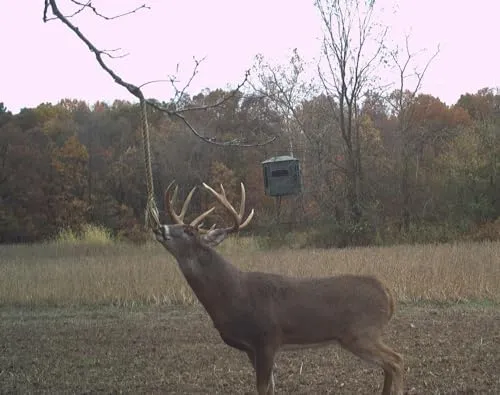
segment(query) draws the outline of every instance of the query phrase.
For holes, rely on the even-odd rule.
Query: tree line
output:
[[[204,182],[215,186],[222,182],[232,199],[238,199],[240,180],[247,186],[247,206],[257,209],[254,232],[272,234],[284,228],[316,231],[315,245],[345,245],[404,240],[409,235],[419,234],[428,241],[442,241],[466,234],[487,238],[498,236],[498,230],[481,232],[500,217],[500,92],[486,88],[472,94],[463,94],[455,104],[447,105],[432,95],[396,90],[386,97],[368,92],[356,104],[355,123],[350,131],[357,144],[350,146],[343,126],[338,122],[340,106],[324,91],[283,107],[283,99],[272,93],[271,80],[263,78],[270,84],[250,93],[233,92],[230,96],[224,90],[204,91],[191,97],[185,94],[182,99],[185,108],[200,107],[204,110],[189,112],[189,122],[207,137],[215,141],[255,141],[264,136],[278,136],[274,142],[263,146],[241,147],[208,144],[187,131],[184,125],[153,108],[149,109],[153,172],[157,202],[163,208],[162,193],[171,180],[177,180],[182,198],[194,186]],[[13,114],[2,104],[0,108],[0,243],[31,242],[49,239],[66,227],[77,231],[85,224],[97,224],[111,229],[117,237],[138,241],[145,240],[144,211],[146,201],[144,164],[138,104],[118,100],[111,104],[100,102],[89,105],[81,100],[65,99],[56,104],[42,104]],[[292,153],[301,161],[303,194],[283,199],[280,218],[276,218],[276,201],[264,194],[261,162],[269,157]],[[214,203],[200,190],[193,198],[191,209],[194,214]],[[228,220],[222,210],[211,219],[219,224]],[[210,107],[224,98],[222,105]]]
[[[94,53],[100,68],[148,108],[153,176],[157,201],[162,205],[162,192],[173,178],[181,187],[180,196],[199,183],[224,184],[230,198],[236,198],[240,180],[249,190],[247,206],[258,211],[252,231],[280,241],[289,229],[304,232],[304,244],[329,247],[361,244],[424,241],[445,241],[463,237],[500,239],[499,167],[500,141],[500,94],[496,88],[484,88],[475,93],[464,93],[453,106],[420,91],[427,69],[439,52],[439,47],[430,55],[412,50],[409,35],[398,46],[388,40],[389,27],[381,23],[383,10],[373,1],[349,0],[316,0],[314,4],[323,33],[319,56],[312,66],[294,50],[287,65],[274,65],[258,55],[252,73],[233,91],[205,90],[193,96],[185,94],[201,63],[197,60],[187,85],[180,89],[175,75],[169,79],[176,94],[168,103],[146,98],[140,86],[124,80],[105,61],[114,54],[98,48],[77,25],[83,12],[105,20],[131,16],[149,7],[144,5],[112,17],[100,13],[92,4],[72,2],[73,12],[61,13],[56,0],[45,0],[43,21],[59,21]],[[120,239],[145,240],[144,217],[146,190],[139,104],[124,101],[88,103],[67,98],[54,105],[44,104],[12,114],[0,105],[0,243],[48,240],[65,227],[77,231],[87,223],[109,227]],[[292,154],[301,162],[303,193],[277,201],[264,195],[261,162],[270,156]],[[213,202],[200,190],[191,203],[193,212],[201,211]],[[391,74],[397,82],[388,88],[380,76]],[[219,224],[229,219],[217,210],[211,220]]]

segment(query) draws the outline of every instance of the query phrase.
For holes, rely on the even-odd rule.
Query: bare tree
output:
[[[365,92],[373,88],[375,80],[375,69],[380,66],[383,59],[384,45],[387,29],[378,25],[374,19],[374,1],[354,0],[316,0],[315,5],[320,15],[324,33],[322,46],[323,62],[318,65],[319,76],[325,93],[330,102],[331,114],[335,119],[344,147],[344,164],[346,184],[346,207],[349,219],[355,223],[359,221],[362,215],[362,182],[363,178],[362,157],[362,148],[360,132],[359,113],[360,102]]]
[[[98,10],[91,1],[66,0],[68,4],[73,6],[71,12],[64,14],[60,9],[57,0],[44,0],[43,22],[58,20],[74,32],[95,56],[98,63],[103,70],[110,75],[117,84],[122,86],[126,89],[142,103],[166,114],[170,117],[181,121],[192,133],[205,142],[216,145],[233,146],[257,146],[267,144],[275,139],[275,137],[267,138],[264,142],[247,143],[239,140],[221,141],[215,141],[199,132],[186,118],[185,113],[192,111],[204,110],[219,106],[231,98],[246,84],[249,75],[247,71],[242,82],[231,92],[212,105],[199,107],[185,106],[183,102],[186,91],[197,74],[202,60],[194,59],[195,64],[191,76],[183,87],[179,87],[176,76],[172,76],[167,80],[174,89],[174,97],[165,105],[158,101],[145,98],[142,88],[150,83],[164,82],[164,80],[149,81],[139,85],[125,81],[108,65],[105,58],[120,58],[126,56],[121,53],[121,49],[107,50],[102,50],[92,43],[82,31],[72,20],[83,12],[92,12],[96,17],[108,20],[126,17],[151,8],[145,3],[130,10],[111,16],[106,15]]]
[[[262,55],[258,55],[256,64],[254,68],[256,72],[256,81],[251,81],[252,88],[262,97],[266,98],[273,109],[282,116],[283,129],[286,133],[289,140],[289,146],[290,152],[293,152],[293,140],[300,132],[307,138],[308,134],[304,127],[299,111],[302,102],[308,98],[314,93],[315,89],[314,85],[307,78],[305,65],[296,48],[294,49],[288,65],[287,66],[277,65],[273,65],[265,59]]]
[[[222,193],[218,193],[207,185],[202,184],[232,216],[234,224],[226,228],[203,229],[200,224],[213,208],[200,215],[187,226],[183,222],[194,188],[188,196],[179,215],[174,212],[175,196],[171,198],[172,183],[166,191],[165,205],[176,225],[164,225],[155,231],[157,240],[175,257],[182,272],[190,286],[210,316],[223,341],[228,345],[246,353],[256,373],[256,384],[259,395],[274,394],[273,368],[276,352],[325,345],[336,342],[362,359],[382,367],[385,375],[382,394],[403,395],[403,358],[381,341],[382,332],[394,313],[394,300],[389,289],[377,279],[371,276],[349,275],[312,279],[292,278],[275,274],[255,272],[243,272],[221,256],[212,248],[220,243],[230,234],[248,225],[252,218],[253,209],[245,220],[245,189],[241,183],[241,203],[238,211],[230,204],[222,187]]]
[[[430,65],[440,52],[439,45],[436,50],[420,68],[417,63],[418,55],[424,51],[413,52],[410,50],[409,35],[406,35],[404,47],[390,52],[390,56],[398,75],[398,85],[396,90],[391,93],[387,100],[392,109],[393,114],[397,120],[400,143],[401,168],[400,183],[400,189],[402,201],[402,210],[401,217],[403,231],[409,232],[411,219],[410,210],[411,198],[410,177],[410,162],[414,152],[415,146],[414,135],[412,132],[416,122],[415,115],[417,95],[419,94],[426,73]],[[407,88],[409,81],[413,82],[414,86],[412,90]],[[418,177],[418,170],[416,170],[416,177]]]

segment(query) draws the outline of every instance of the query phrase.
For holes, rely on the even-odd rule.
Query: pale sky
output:
[[[292,48],[296,48],[305,59],[312,59],[319,55],[319,39],[321,33],[318,15],[312,0],[140,0],[96,1],[92,3],[110,14],[130,9],[145,2],[152,8],[111,22],[102,21],[90,15],[77,17],[74,21],[99,49],[122,48],[129,56],[113,60],[109,63],[125,80],[138,85],[150,80],[163,79],[176,72],[176,65],[180,63],[180,78],[188,76],[192,68],[192,58],[206,58],[189,92],[194,94],[205,88],[214,89],[236,84],[253,64],[255,55],[259,53],[278,62],[286,62]],[[61,98],[74,98],[93,103],[99,99],[111,102],[115,99],[135,100],[125,89],[117,85],[98,65],[95,58],[75,35],[58,21],[42,23],[43,0],[3,0],[0,22],[1,51],[0,70],[0,100],[15,114],[23,107],[34,107],[43,102],[57,103]],[[500,21],[500,0],[376,0],[376,5],[384,7],[386,20],[391,26],[391,41],[400,42],[411,30],[411,45],[414,50],[426,48],[431,52],[440,44],[441,51],[427,73],[422,90],[452,105],[464,93],[473,93],[484,87],[500,87],[500,54],[498,42],[498,25]],[[173,94],[167,83],[151,85],[145,89],[146,96],[167,101]],[[60,8],[64,9],[69,0],[59,0]],[[394,3],[398,9],[394,15]]]

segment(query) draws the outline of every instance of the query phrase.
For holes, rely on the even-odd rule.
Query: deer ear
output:
[[[228,234],[226,230],[224,229],[215,229],[207,232],[207,233],[202,235],[201,240],[207,245],[211,247],[214,247],[221,243],[227,236]]]

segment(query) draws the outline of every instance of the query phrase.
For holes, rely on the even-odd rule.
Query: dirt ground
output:
[[[18,309],[0,308],[0,393],[134,393],[219,394],[248,394],[254,392],[254,377],[246,356],[223,344],[204,311],[199,308],[142,308],[126,309],[93,307],[86,309]],[[408,394],[500,394],[500,307],[472,307],[400,306],[387,331],[386,341],[406,357],[405,387]],[[372,394],[380,391],[383,379],[381,370],[374,368],[334,345],[324,348],[279,354],[277,361],[277,392],[283,394]]]

